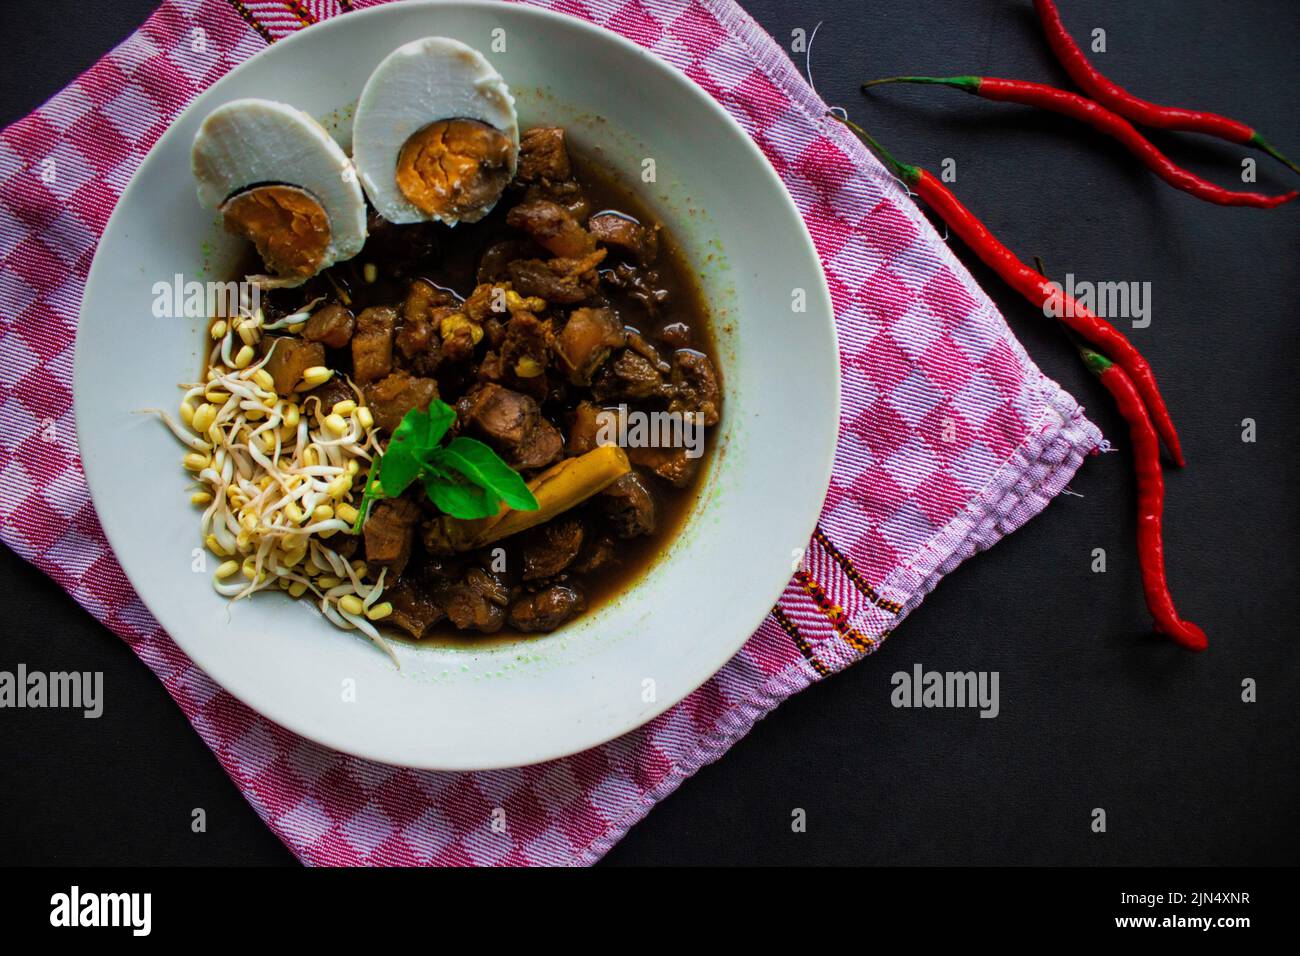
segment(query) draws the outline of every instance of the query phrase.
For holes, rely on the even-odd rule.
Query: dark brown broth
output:
[[[336,299],[340,290],[348,294],[354,313],[373,305],[400,305],[413,279],[423,278],[464,298],[475,289],[478,263],[484,251],[496,242],[519,235],[505,225],[506,211],[520,199],[510,190],[484,220],[451,228],[439,224],[393,227],[372,234],[362,252],[353,259],[330,268],[300,288],[271,293],[264,304],[269,321],[294,310],[318,296]],[[587,597],[587,611],[575,620],[610,602],[641,578],[677,537],[699,495],[712,451],[715,428],[706,431],[704,456],[689,486],[678,489],[649,474],[646,481],[656,500],[657,526],[654,535],[616,541],[617,561],[596,571],[573,576]],[[710,311],[697,279],[667,227],[659,232],[659,253],[654,265],[661,279],[657,286],[669,294],[653,321],[642,304],[624,292],[602,285],[602,291],[623,322],[647,336],[667,355],[673,350],[659,341],[660,330],[674,322],[687,322],[693,333],[692,347],[704,353],[719,368]],[[645,223],[658,220],[636,193],[596,162],[571,150],[572,166],[594,213],[615,210]],[[456,629],[444,621],[427,637],[415,643],[478,647],[507,640],[548,636],[516,632],[507,624],[494,635]],[[473,378],[449,378],[441,368],[436,376],[444,400],[453,403]],[[330,367],[350,369],[350,353],[342,349],[328,356]],[[518,551],[508,539],[498,543],[506,548],[510,566],[518,567]],[[567,436],[568,424],[544,405],[543,410]],[[366,283],[363,273],[368,263],[376,268],[376,279]],[[403,631],[388,627],[387,636],[410,641]]]

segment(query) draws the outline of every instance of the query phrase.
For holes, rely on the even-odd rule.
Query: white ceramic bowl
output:
[[[340,751],[393,764],[436,769],[478,769],[523,765],[574,753],[626,733],[672,706],[719,670],[760,623],[790,577],[793,553],[807,543],[828,484],[838,420],[838,361],[829,294],[810,237],[779,179],[751,140],[712,99],[677,71],[612,33],[566,17],[516,5],[411,2],[341,16],[277,43],[231,72],[192,104],[155,146],[125,191],[100,243],[84,297],[76,350],[75,405],[84,468],[102,524],[125,571],[147,606],[185,652],[227,691],[284,727]],[[203,320],[153,318],[154,283],[173,279],[228,279],[237,246],[197,204],[188,155],[198,124],[219,103],[259,95],[289,102],[321,118],[348,147],[351,109],[371,68],[392,49],[411,38],[450,35],[485,51],[517,95],[521,124],[563,124],[580,149],[594,150],[631,182],[653,158],[658,179],[642,191],[684,245],[715,311],[727,403],[705,489],[676,544],[623,597],[553,635],[476,649],[399,645],[401,671],[363,638],[333,629],[311,607],[274,592],[229,606],[210,586],[213,561],[198,569],[198,511],[189,504],[181,447],[144,408],[176,406],[179,382],[193,379],[200,369]],[[806,290],[807,311],[791,312],[793,289]],[[507,52],[489,52],[496,29],[504,30]]]

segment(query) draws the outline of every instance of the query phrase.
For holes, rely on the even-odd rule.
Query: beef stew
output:
[[[371,214],[368,239],[360,255],[325,270],[300,287],[273,289],[263,299],[268,323],[319,303],[299,334],[280,336],[287,346],[271,375],[297,378],[310,366],[324,365],[337,373],[322,393],[350,378],[377,425],[390,435],[408,412],[438,399],[456,408],[452,432],[478,438],[529,480],[618,436],[632,468],[598,493],[533,527],[474,548],[458,547],[443,518],[419,489],[373,505],[354,550],[371,578],[387,568],[383,599],[393,606],[386,623],[412,639],[547,633],[608,601],[637,579],[671,545],[695,499],[724,403],[708,308],[677,244],[643,202],[591,159],[574,153],[558,127],[524,132],[517,173],[496,209],[477,223],[393,225]],[[676,415],[678,430],[637,427],[637,416],[661,423]],[[647,444],[642,440],[671,434],[680,440]],[[322,394],[322,408],[340,399]],[[680,439],[694,428],[696,442]]]

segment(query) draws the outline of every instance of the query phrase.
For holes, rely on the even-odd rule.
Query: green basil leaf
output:
[[[426,432],[423,443],[423,447],[429,450],[436,449],[450,427],[456,421],[456,413],[453,407],[439,399],[434,399],[430,404],[427,414]]]
[[[408,411],[391,436],[387,447],[391,449],[405,445],[415,447],[423,444],[425,435],[428,430],[428,413],[417,408]]]
[[[456,471],[474,484],[486,489],[515,510],[538,510],[538,503],[520,475],[512,469],[486,444],[471,438],[457,437],[441,450],[438,460],[444,466]]]
[[[440,511],[454,518],[469,520],[490,517],[499,511],[499,503],[495,495],[483,488],[465,481],[451,481],[435,477],[430,477],[425,480],[424,486],[427,494]]]
[[[416,408],[409,411],[395,430],[388,446],[400,445],[407,447],[418,459],[422,452],[436,447],[456,417],[455,410],[445,402],[435,398],[426,411]]]
[[[380,460],[378,471],[384,497],[393,498],[400,496],[420,474],[421,464],[411,452],[404,446],[395,447],[391,445]]]
[[[419,477],[423,463],[438,452],[438,444],[454,420],[456,413],[450,405],[435,399],[427,410],[413,409],[408,412],[395,430],[380,462],[379,478],[385,497],[397,497]]]
[[[459,437],[443,448],[440,443],[455,420],[455,410],[445,402],[434,400],[427,410],[411,409],[395,430],[382,456],[371,468],[353,533],[360,533],[369,506],[374,499],[399,497],[413,482],[421,481],[429,498],[442,512],[455,518],[471,520],[496,515],[501,501],[518,510],[537,510],[538,504],[520,475],[507,465],[486,445],[474,439]]]

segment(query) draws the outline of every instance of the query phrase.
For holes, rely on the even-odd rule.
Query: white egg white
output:
[[[192,168],[200,203],[207,208],[219,209],[229,198],[255,185],[278,184],[300,187],[320,203],[330,223],[330,240],[321,269],[359,254],[366,238],[366,207],[355,169],[346,154],[313,117],[287,104],[263,99],[250,98],[231,101],[215,109],[203,122],[192,148]]]
[[[449,37],[427,37],[399,46],[376,67],[363,89],[356,110],[353,131],[353,158],[367,196],[381,216],[393,223],[411,223],[440,218],[424,213],[404,197],[395,180],[398,158],[404,144],[415,133],[436,121],[456,118],[478,120],[506,134],[512,145],[509,169],[513,177],[517,162],[519,133],[514,101],[503,78],[477,50]],[[463,220],[474,222],[491,210],[493,203]],[[452,226],[458,220],[442,219]]]

